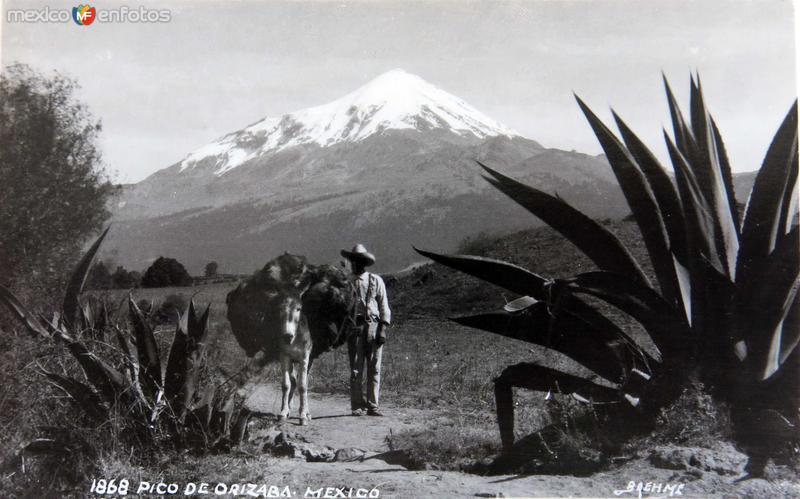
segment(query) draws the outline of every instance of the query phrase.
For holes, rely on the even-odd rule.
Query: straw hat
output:
[[[359,243],[355,245],[351,251],[341,250],[341,255],[346,258],[350,260],[360,260],[366,263],[366,265],[371,265],[375,263],[375,256],[366,249],[364,245]]]

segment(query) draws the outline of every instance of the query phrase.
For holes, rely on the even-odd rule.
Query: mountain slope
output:
[[[116,222],[108,243],[118,262],[140,269],[162,254],[176,257],[196,272],[209,260],[216,260],[226,272],[250,272],[279,251],[306,254],[318,262],[338,259],[338,250],[360,240],[376,250],[381,270],[396,269],[413,261],[412,243],[452,247],[467,235],[483,231],[499,234],[531,226],[536,220],[483,181],[476,158],[574,202],[599,218],[623,216],[627,211],[605,159],[545,148],[491,119],[459,99],[410,74],[395,69],[332,103],[274,118],[266,118],[188,154],[183,160],[126,189],[113,213]]]

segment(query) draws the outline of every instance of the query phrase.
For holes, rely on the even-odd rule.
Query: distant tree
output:
[[[111,289],[113,286],[113,280],[107,266],[101,261],[93,265],[87,278],[86,287],[90,289],[102,290]]]
[[[142,279],[142,275],[141,272],[135,271],[130,271],[128,275],[129,275],[129,279],[131,283],[131,287],[137,288],[141,286]]]
[[[0,75],[0,235],[0,280],[7,284],[30,278],[42,285],[52,287],[65,279],[86,239],[100,228],[108,216],[107,203],[116,189],[109,181],[103,168],[97,142],[100,124],[74,96],[78,87],[75,81],[58,73],[44,77],[26,65],[17,64],[5,67]]]
[[[129,272],[122,266],[118,266],[114,273],[111,275],[112,283],[112,287],[116,289],[127,289],[134,288],[139,286],[140,277],[137,272]]]
[[[218,263],[215,261],[210,261],[205,267],[205,276],[208,277],[213,277],[217,276],[218,270]]]
[[[185,267],[176,260],[172,258],[159,257],[145,272],[141,283],[142,287],[188,286],[193,282]]]
[[[488,256],[493,246],[497,245],[498,236],[493,236],[485,232],[480,232],[480,233],[466,237],[459,243],[457,251],[458,254],[466,254],[478,256]]]

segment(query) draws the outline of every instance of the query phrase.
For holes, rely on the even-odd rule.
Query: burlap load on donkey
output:
[[[354,295],[346,275],[341,269],[328,265],[315,266],[308,264],[305,257],[286,253],[271,260],[262,268],[228,294],[226,301],[228,307],[227,316],[236,340],[250,358],[263,351],[262,363],[277,361],[279,354],[278,343],[280,339],[273,331],[278,319],[278,298],[285,293],[302,293],[302,306],[313,340],[312,360],[324,352],[342,345],[345,341],[344,324],[354,303]]]

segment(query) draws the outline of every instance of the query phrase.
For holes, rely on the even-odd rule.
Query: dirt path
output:
[[[335,449],[350,448],[362,449],[370,455],[389,451],[385,438],[392,432],[398,432],[423,425],[427,419],[433,417],[433,412],[385,405],[382,409],[384,417],[361,416],[355,417],[351,415],[349,398],[341,395],[309,393],[309,410],[313,419],[308,426],[300,426],[298,418],[296,400],[289,420],[280,428],[301,436],[311,442],[327,445]],[[280,387],[276,383],[259,385],[248,397],[246,404],[251,410],[276,415],[280,413],[281,397]]]
[[[255,441],[275,445],[276,435],[281,434],[297,444],[302,451],[286,454],[292,458],[278,458],[264,455],[238,469],[237,476],[250,475],[249,467],[258,470],[269,469],[269,482],[290,487],[295,497],[303,497],[308,492],[331,487],[333,497],[340,497],[336,491],[351,488],[366,491],[376,487],[380,492],[380,497],[615,497],[800,497],[800,484],[789,480],[768,481],[759,479],[736,483],[737,476],[695,468],[677,469],[653,466],[644,449],[642,456],[619,467],[587,477],[545,475],[531,476],[482,476],[450,471],[410,471],[401,465],[396,452],[390,452],[385,438],[391,433],[424,426],[433,419],[442,416],[430,411],[385,405],[385,417],[351,416],[347,396],[310,393],[309,406],[313,419],[308,426],[300,426],[295,410],[289,421],[278,425],[275,420],[255,432]],[[275,415],[280,411],[280,388],[275,384],[257,386],[248,398],[247,404],[252,410]],[[627,491],[630,481],[643,488],[647,483],[660,484],[662,493]],[[327,462],[310,462],[308,448],[316,456]],[[672,493],[662,491],[665,486],[671,486]],[[347,450],[341,459],[338,451]]]

